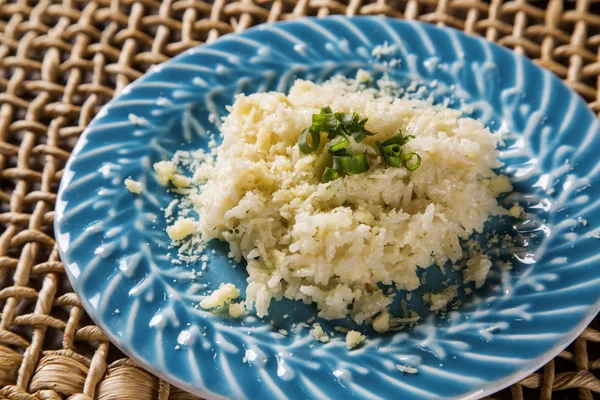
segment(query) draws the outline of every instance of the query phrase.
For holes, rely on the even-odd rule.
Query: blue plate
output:
[[[597,314],[600,306],[600,166],[597,155],[600,148],[600,125],[585,103],[554,76],[523,57],[478,38],[424,24],[376,17],[345,18],[333,17],[262,25],[241,34],[228,35],[209,45],[194,48],[156,68],[126,88],[100,112],[81,137],[65,169],[56,206],[56,236],[67,273],[86,310],[112,341],[131,357],[173,384],[208,398],[337,398],[378,399],[475,398],[490,394],[530,374],[565,348]],[[220,317],[193,307],[206,292],[227,281],[245,288],[245,268],[231,268],[225,246],[216,242],[207,273],[202,279],[190,279],[192,266],[172,264],[166,255],[169,243],[161,210],[174,198],[156,183],[151,164],[171,157],[176,150],[207,147],[206,133],[219,131],[209,120],[209,113],[224,115],[235,94],[269,90],[286,91],[297,77],[320,81],[339,73],[353,77],[359,68],[378,74],[389,67],[388,58],[373,59],[372,48],[385,42],[394,47],[400,63],[389,75],[403,86],[418,78],[427,84],[436,102],[448,101],[450,106],[471,105],[474,115],[493,129],[510,130],[501,157],[518,193],[502,200],[507,204],[520,200],[528,215],[516,228],[528,232],[530,245],[513,259],[513,271],[495,270],[485,287],[459,310],[443,318],[431,316],[416,328],[378,336],[367,330],[371,338],[358,350],[346,351],[341,333],[326,346],[310,338],[307,328],[291,326],[313,315],[314,308],[289,301],[274,303],[273,320],[262,320],[250,315],[241,320]],[[147,191],[136,197],[124,189],[123,180],[130,176],[142,181]],[[417,367],[417,374],[405,374],[396,368],[396,364]],[[281,328],[289,330],[287,337],[277,332]]]

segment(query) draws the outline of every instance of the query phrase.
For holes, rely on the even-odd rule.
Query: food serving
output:
[[[481,252],[464,250],[461,244],[475,232],[481,232],[490,216],[506,215],[508,211],[498,204],[497,196],[512,189],[508,178],[493,171],[502,165],[498,158],[499,136],[459,111],[421,101],[396,98],[353,81],[338,79],[322,84],[297,79],[288,94],[272,92],[238,96],[220,128],[223,143],[213,151],[214,159],[202,152],[195,156],[205,162],[188,164],[189,180],[177,169],[185,158],[179,153],[173,162],[163,161],[155,164],[160,182],[185,195],[187,207],[196,211],[197,219],[187,213],[172,222],[167,231],[175,245],[189,249],[189,238],[196,236],[197,243],[218,239],[229,243],[231,257],[237,262],[247,261],[248,283],[244,305],[261,317],[268,316],[270,303],[283,297],[317,305],[319,317],[328,320],[342,319],[349,315],[358,324],[371,324],[380,333],[398,325],[403,319],[390,314],[388,308],[395,295],[394,291],[385,292],[379,285],[391,285],[397,289],[414,290],[422,284],[416,270],[443,266],[448,262],[463,270],[463,281],[481,287],[492,264],[488,256]],[[200,305],[207,309],[226,306],[239,294],[226,284]],[[457,295],[457,285],[447,285],[441,293],[427,293],[425,299],[434,311],[442,309]],[[239,315],[240,303],[235,303],[234,315]]]

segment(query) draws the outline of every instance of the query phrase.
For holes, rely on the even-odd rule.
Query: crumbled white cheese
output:
[[[326,343],[330,340],[328,336],[323,330],[319,323],[314,323],[312,328],[309,333],[312,336],[316,339],[324,343]]]
[[[219,289],[215,290],[211,295],[204,299],[200,302],[200,306],[204,309],[209,309],[217,307],[222,307],[238,297],[240,292],[233,284],[229,283],[222,285]]]
[[[588,221],[580,216],[577,219],[577,220],[581,225],[586,226],[588,222]]]
[[[365,83],[369,82],[372,78],[370,74],[367,72],[361,69],[359,69],[356,74],[356,80],[360,83]]]
[[[157,177],[159,181],[163,186],[167,186],[170,179],[172,178],[176,171],[175,165],[170,161],[161,161],[154,164],[153,167],[156,173],[157,173]]]
[[[229,306],[229,315],[232,317],[237,318],[243,315],[245,311],[244,304],[243,302],[240,302],[236,303],[231,303]]]
[[[346,338],[346,345],[348,349],[351,349],[359,345],[365,338],[365,336],[361,334],[361,333],[357,331],[352,330],[347,333]]]
[[[282,335],[287,336],[288,334],[288,332],[284,329],[279,329],[279,333]]]
[[[523,214],[524,210],[522,207],[517,204],[515,204],[508,210],[509,215],[515,218],[518,218]]]
[[[124,183],[128,191],[132,192],[130,193],[138,194],[142,192],[142,184],[138,181],[136,181],[130,178],[126,178],[128,179],[125,179]]]
[[[128,116],[129,121],[136,126],[149,125],[149,123],[145,118],[137,116],[136,114],[130,113]]]
[[[397,47],[396,45],[392,45],[390,46],[386,40],[383,45],[379,45],[375,46],[371,53],[372,56],[378,59],[382,57],[382,56],[393,55],[397,51]]]
[[[499,194],[508,192],[512,191],[512,186],[508,177],[504,175],[497,175],[490,179],[488,188],[494,192]]]
[[[456,297],[458,285],[453,285],[446,288],[440,293],[424,293],[423,300],[428,304],[430,304],[430,311],[437,311],[442,309],[447,306],[450,301]]]
[[[477,288],[481,287],[485,281],[488,273],[492,265],[491,261],[482,255],[478,255],[473,257],[466,262],[467,267],[463,272],[463,279],[465,283],[472,281],[475,282],[476,289]]]
[[[373,321],[372,325],[373,329],[379,333],[383,333],[389,330],[390,326],[389,321],[390,323],[390,316],[388,312],[384,311],[378,315]]]
[[[194,220],[191,218],[185,218],[177,220],[173,225],[166,227],[167,233],[172,240],[181,240],[185,238],[193,233],[195,228],[194,225]]]
[[[172,178],[171,176],[171,181],[176,187],[181,188],[189,187],[191,184],[191,179],[183,175],[177,174],[173,174]]]
[[[396,367],[398,370],[404,373],[413,374],[417,374],[418,372],[417,368],[412,367],[404,365],[398,364],[397,363]]]

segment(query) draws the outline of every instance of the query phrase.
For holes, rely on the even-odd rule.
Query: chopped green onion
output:
[[[386,155],[390,155],[399,156],[401,153],[401,146],[400,146],[396,144],[391,144],[393,145],[388,145],[384,147],[384,152]]]
[[[378,141],[375,141],[376,145],[382,157],[385,157],[385,153],[384,148],[382,143]]]
[[[358,130],[353,132],[352,131],[351,135],[357,143],[360,143],[365,140],[366,136],[366,134],[360,130]]]
[[[350,174],[356,174],[366,172],[369,168],[367,156],[366,152],[356,155],[344,155],[342,156],[334,155],[333,160],[333,168],[344,172]]]
[[[348,147],[350,143],[347,137],[340,135],[336,137],[342,138],[338,141],[336,142],[331,142],[327,145],[329,153],[334,154],[336,154]],[[339,154],[337,155],[341,155],[343,154]]]
[[[339,171],[335,169],[328,167],[326,167],[323,174],[322,179],[323,182],[328,182],[339,178],[341,175]]]
[[[335,118],[339,121],[345,126],[351,126],[356,122],[358,121],[358,114],[355,112],[351,114],[341,113],[343,112],[338,112],[334,114]]]
[[[410,139],[415,137],[411,135],[404,137],[400,128],[398,133],[382,143],[376,140],[376,145],[385,161],[387,165],[394,167],[400,167],[401,162],[408,171],[415,171],[421,164],[421,158],[418,154],[414,152],[407,154],[401,159],[402,148],[400,148],[410,140]],[[410,166],[407,164],[416,156],[416,161]]]
[[[401,163],[400,158],[402,150],[400,145],[395,144],[391,144],[384,147],[384,159],[389,166],[399,168]]]
[[[367,118],[360,119],[356,112],[350,113],[343,113],[341,112],[333,113],[329,105],[321,108],[320,113],[312,115],[312,124],[310,128],[311,137],[315,138],[315,132],[326,132],[330,140],[338,136],[352,136],[357,143],[362,142],[367,137],[375,134],[365,129],[364,127],[368,120]],[[304,140],[303,148],[303,152],[308,153],[316,150],[318,146],[312,146],[305,145],[308,132],[299,138]]]
[[[405,137],[404,137],[402,133],[402,129],[399,129],[399,132],[395,135],[383,142],[383,146],[391,145],[392,144],[396,144],[402,146],[407,143],[410,139],[415,137],[413,135],[409,135]]]
[[[347,134],[353,137],[357,143],[362,142],[368,136],[374,135],[375,134],[365,129],[364,126],[369,119],[365,118],[359,121],[359,117],[357,113],[354,112],[351,119],[347,117],[351,115],[347,113],[344,119],[344,126]]]
[[[415,171],[420,166],[421,162],[421,158],[419,154],[413,152],[405,155],[402,162],[406,169],[410,171]],[[416,157],[416,162],[413,164],[409,166],[408,163],[413,157]]]
[[[355,112],[346,114],[346,113],[339,112],[334,114],[336,118],[340,123],[338,126],[338,130],[342,131],[345,134],[354,138],[357,143],[361,142],[367,137],[375,134],[365,129],[364,126],[368,120],[367,117],[359,121],[359,115]]]
[[[335,131],[338,125],[338,122],[335,116],[331,111],[330,107],[327,106],[322,108],[319,114],[312,114],[312,124],[311,128],[320,132],[328,132]]]
[[[300,149],[302,153],[309,154],[315,151],[319,148],[320,142],[320,131],[313,130],[312,127],[304,129],[300,135],[298,144]],[[312,146],[307,143],[307,137],[310,132],[312,142]]]
[[[304,154],[309,154],[319,149],[322,131],[326,133],[330,141],[326,146],[329,153],[333,155],[333,166],[325,168],[322,179],[325,183],[345,175],[363,173],[369,169],[368,158],[366,152],[356,155],[351,154],[346,150],[350,145],[349,136],[353,138],[356,143],[360,143],[368,137],[376,134],[365,129],[368,118],[361,119],[357,112],[347,113],[339,112],[333,113],[329,105],[321,108],[320,113],[312,115],[312,125],[301,132],[298,143],[300,149]],[[399,167],[402,163],[410,172],[415,170],[421,165],[421,157],[415,153],[410,153],[402,158],[402,146],[415,136],[409,135],[403,137],[403,131],[399,129],[397,134],[383,142],[376,141],[375,143],[386,164],[392,167]]]
[[[396,144],[391,144],[385,145],[378,141],[375,141],[380,153],[384,159],[387,165],[394,167],[400,167],[401,161],[401,157],[402,149],[400,145]]]

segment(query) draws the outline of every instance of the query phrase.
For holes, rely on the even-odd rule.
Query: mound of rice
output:
[[[298,79],[287,95],[273,92],[238,96],[220,129],[224,141],[218,150],[216,163],[198,172],[209,177],[193,202],[200,217],[198,227],[204,240],[219,239],[229,242],[232,258],[247,260],[248,283],[246,304],[261,316],[267,316],[272,299],[290,298],[317,304],[320,317],[330,320],[350,315],[357,323],[372,322],[374,316],[387,309],[392,299],[378,288],[379,283],[395,285],[399,289],[414,290],[420,285],[416,269],[462,260],[463,254],[459,240],[481,231],[489,216],[507,213],[497,202],[496,196],[512,189],[507,177],[494,174],[492,169],[501,166],[496,147],[500,139],[476,120],[462,117],[459,111],[436,107],[424,102],[380,96],[373,90],[356,91],[337,81],[319,85]],[[297,142],[302,130],[311,125],[311,116],[327,105],[337,112],[355,112],[368,119],[366,129],[378,133],[359,144],[352,142],[350,152],[368,152],[370,168],[366,173],[351,175],[326,183],[320,181],[325,166],[332,161],[324,146],[328,138],[323,132],[320,150],[308,155],[300,153]],[[416,152],[422,156],[422,164],[416,171],[387,167],[375,148],[375,140],[384,141],[400,129],[414,137],[403,147],[404,153]]]

